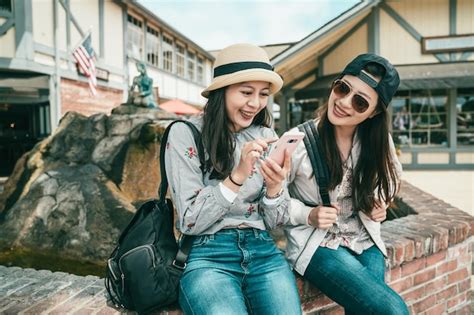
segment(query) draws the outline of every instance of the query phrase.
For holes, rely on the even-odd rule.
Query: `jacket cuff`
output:
[[[272,206],[278,204],[283,196],[283,194],[282,194],[276,198],[270,199],[265,196],[262,199],[263,204],[267,206]]]
[[[233,191],[230,188],[226,187],[222,182],[218,185],[220,189],[220,191],[221,193],[224,198],[231,203],[234,201],[238,194]]]
[[[300,201],[292,198],[291,201],[290,206],[291,210],[290,221],[292,225],[310,225],[309,222],[309,215],[313,207],[307,206],[305,205]]]
[[[217,203],[226,209],[229,209],[232,203],[227,199],[226,198],[222,192],[220,187],[218,186],[220,185],[217,185],[212,188],[212,192]]]

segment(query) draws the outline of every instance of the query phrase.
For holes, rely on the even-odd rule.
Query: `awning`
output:
[[[0,71],[0,103],[23,104],[31,104],[49,102],[49,76],[35,73],[18,71],[13,72],[11,71]]]
[[[474,87],[474,62],[459,62],[455,63],[428,64],[424,65],[412,65],[398,66],[396,67],[399,72],[401,80],[399,90],[424,89],[436,89],[453,88]]]
[[[474,62],[459,62],[455,63],[425,64],[396,66],[401,78],[400,86],[398,90],[437,89],[455,88],[474,87]],[[319,97],[327,97],[332,81],[337,78],[337,73],[320,78],[305,88],[295,92],[295,98],[300,99]]]
[[[180,115],[190,115],[197,114],[201,112],[200,110],[192,106],[187,104],[182,101],[177,99],[173,99],[173,100],[168,101],[159,105],[160,108],[166,111],[174,113]]]

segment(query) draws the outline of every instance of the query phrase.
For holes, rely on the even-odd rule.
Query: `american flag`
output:
[[[80,68],[84,74],[88,79],[89,85],[91,92],[94,96],[97,94],[96,88],[97,84],[96,74],[96,70],[94,62],[95,60],[95,54],[91,44],[91,34],[89,33],[78,47],[74,50],[73,55]]]

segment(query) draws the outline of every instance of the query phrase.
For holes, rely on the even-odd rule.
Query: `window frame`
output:
[[[196,53],[188,50],[187,52],[187,56],[186,60],[187,64],[187,70],[186,77],[191,81],[196,81]]]
[[[2,7],[0,7],[0,17],[10,17],[13,12],[14,8],[14,1],[12,0],[7,0],[7,1],[9,4],[9,9],[5,7],[4,8],[6,9],[2,9]]]
[[[162,44],[163,68],[162,69],[168,72],[173,73],[173,66],[174,60],[173,62],[174,54],[174,44],[173,38],[169,35],[162,33],[162,39],[163,37]],[[167,49],[169,45],[169,50],[167,50]]]
[[[197,54],[196,63],[196,82],[202,84],[204,84],[204,74],[205,76],[204,69],[205,60],[202,56],[198,55]]]
[[[184,78],[186,74],[185,71],[186,54],[186,50],[185,45],[178,42],[175,43],[176,53],[176,74],[180,77]]]
[[[447,148],[451,146],[449,142],[449,117],[450,113],[449,108],[449,91],[446,89],[426,89],[420,90],[401,91],[397,93],[392,100],[390,108],[391,116],[391,131],[395,144],[401,147],[414,149],[417,148]],[[444,98],[444,106],[440,106],[436,103],[440,98]],[[404,105],[398,106],[396,102],[404,98]],[[436,142],[435,138],[444,139],[444,141]],[[440,111],[439,108],[444,108],[444,111]],[[404,106],[407,111],[403,111]]]
[[[154,27],[148,26],[147,25],[146,42],[146,59],[147,63],[156,67],[160,67],[160,62],[161,58],[160,53],[160,45],[161,47],[160,38],[160,31]]]
[[[456,108],[455,113],[456,111],[456,143],[457,147],[468,148],[474,148],[474,88],[468,89],[460,88],[462,89],[457,89],[455,104]],[[473,109],[468,111],[463,111],[463,107],[469,102],[469,107],[473,107]],[[460,123],[462,120],[466,120],[469,119],[466,127],[462,127]],[[459,140],[463,140],[468,139],[466,144]],[[463,97],[462,103],[460,102]]]
[[[144,43],[145,39],[143,29],[144,23],[145,22],[130,14],[128,14],[127,21],[127,57],[134,58],[139,60],[143,60],[143,55],[145,50]],[[135,51],[135,47],[137,47],[139,51]]]

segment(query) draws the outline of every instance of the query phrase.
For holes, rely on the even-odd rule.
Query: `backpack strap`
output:
[[[184,123],[191,129],[193,136],[195,142],[197,146],[199,160],[201,165],[200,168],[203,173],[205,163],[205,159],[204,148],[201,138],[201,134],[195,125],[188,121],[184,120],[176,120],[169,124],[164,133],[161,140],[160,153],[160,168],[161,182],[160,187],[158,192],[159,200],[163,202],[166,198],[166,194],[168,189],[168,182],[166,173],[165,162],[165,157],[166,147],[170,130],[174,124],[179,122]]]
[[[166,195],[168,188],[168,183],[165,165],[165,155],[168,138],[171,127],[176,123],[181,122],[186,124],[191,129],[195,143],[197,147],[199,160],[200,160],[200,168],[203,173],[204,171],[205,160],[204,147],[200,132],[194,124],[185,120],[176,120],[169,124],[164,133],[161,140],[160,151],[160,168],[161,182],[158,193],[160,202],[166,202]],[[190,251],[193,241],[193,237],[187,236],[183,234],[181,244],[178,248],[178,251],[172,265],[180,269],[184,269],[186,265],[186,261]]]
[[[315,178],[316,183],[319,188],[319,192],[324,206],[331,206],[329,194],[328,190],[329,176],[329,172],[325,157],[322,150],[322,146],[319,134],[314,124],[314,120],[310,120],[298,125],[298,129],[306,134],[303,140],[312,166]]]

